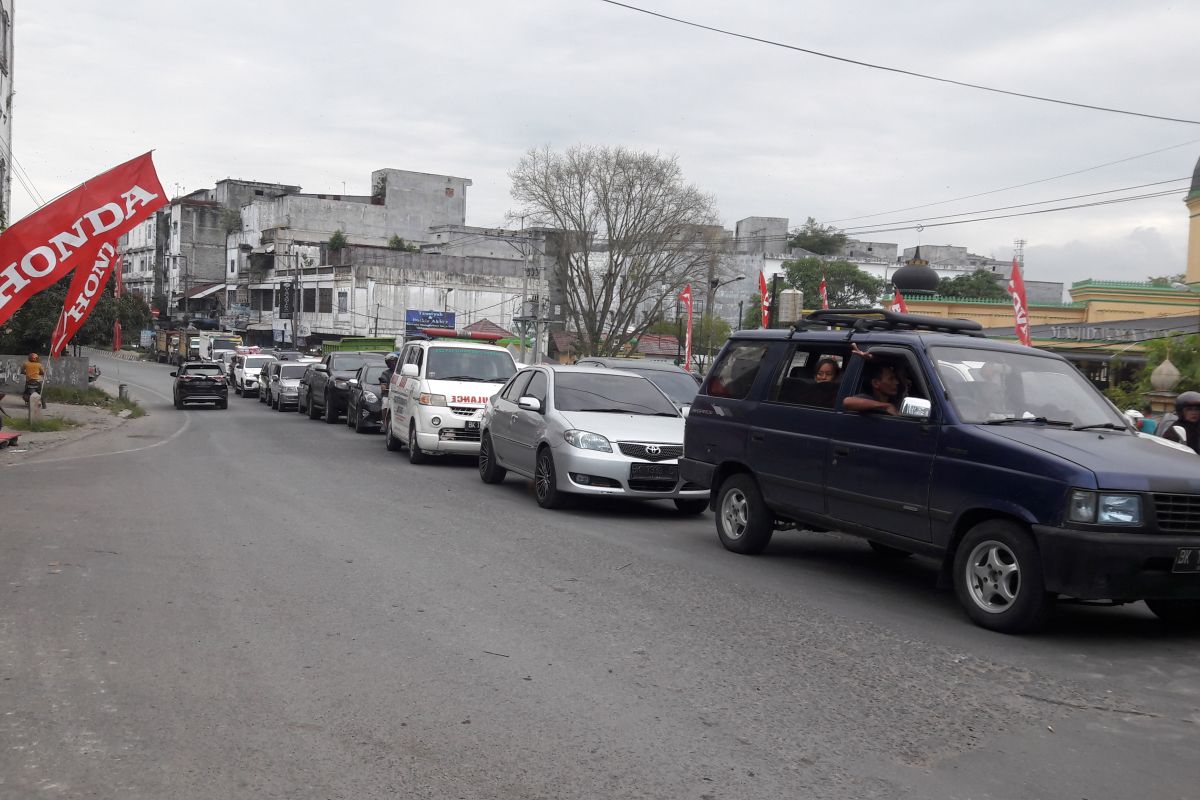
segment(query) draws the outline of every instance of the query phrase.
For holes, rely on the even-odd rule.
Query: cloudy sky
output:
[[[677,156],[688,180],[714,195],[725,226],[751,215],[834,221],[853,234],[926,222],[924,229],[863,234],[860,238],[901,244],[956,244],[996,258],[1011,258],[1014,239],[1025,239],[1027,277],[1037,280],[1122,279],[1183,272],[1186,248],[1185,181],[1072,200],[1065,198],[1190,177],[1200,155],[1200,125],[1150,119],[1010,97],[858,66],[673,23],[596,0],[352,0],[338,4],[299,0],[213,0],[199,5],[168,0],[16,0],[14,152],[37,193],[47,199],[123,160],[153,148],[162,183],[172,194],[207,187],[226,177],[297,183],[306,191],[368,194],[370,170],[388,167],[471,178],[467,224],[498,226],[511,205],[508,174],[525,150],[535,146],[616,145]],[[632,5],[718,28],[860,61],[1029,94],[1168,117],[1200,119],[1195,62],[1200,2],[1046,0],[803,3],[783,0],[633,0]],[[1166,197],[1038,215],[937,227],[932,217],[965,212],[970,218],[1015,212],[993,209],[1050,200],[1066,206],[1168,189]],[[14,180],[13,219],[38,205]]]

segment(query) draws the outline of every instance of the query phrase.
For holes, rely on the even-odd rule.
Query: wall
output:
[[[47,384],[83,387],[88,386],[87,373],[89,358],[77,358],[64,356],[56,359],[47,358],[42,362],[47,371]],[[28,354],[14,355],[0,354],[0,392],[8,394],[22,394],[25,384],[25,379],[22,367],[28,359]]]
[[[735,226],[735,245],[738,252],[749,253],[780,252],[787,248],[788,218],[758,217],[749,217],[738,221]]]
[[[13,74],[15,56],[14,51],[14,0],[3,0],[0,4],[0,146],[0,218],[0,222],[4,227],[15,221],[10,216],[11,180],[12,127]]]

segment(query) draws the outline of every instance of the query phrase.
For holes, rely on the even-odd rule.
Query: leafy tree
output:
[[[578,333],[582,354],[612,355],[647,329],[685,285],[703,275],[720,252],[723,232],[716,222],[713,197],[686,183],[676,158],[618,148],[577,146],[560,153],[545,148],[529,150],[511,173],[512,196],[519,208],[509,213],[510,219],[524,219],[525,225],[557,229],[553,241],[564,290],[564,313],[570,329]]]
[[[761,294],[755,293],[748,301],[743,310],[743,316],[741,322],[742,329],[756,329],[760,327],[762,321],[761,302],[762,301]]]
[[[0,332],[0,352],[12,353],[49,352],[50,340],[65,302],[71,279],[70,275],[37,294],[11,317]],[[105,289],[92,312],[72,341],[81,344],[107,344],[111,342],[114,320],[120,319],[124,336],[129,337],[142,329],[151,327],[151,314],[146,302],[137,296],[127,295],[119,299],[114,297],[110,283]]]
[[[847,235],[832,226],[819,224],[813,217],[808,217],[803,226],[792,231],[792,236],[788,242],[790,247],[801,248],[819,255],[832,255],[841,251],[847,240]]]
[[[984,269],[979,269],[968,275],[960,275],[953,278],[943,278],[938,282],[937,293],[942,296],[951,297],[989,299],[1003,299],[1008,297],[1008,293],[996,280],[994,274]]]
[[[341,229],[337,229],[331,234],[328,244],[330,251],[339,251],[345,248],[348,244],[347,239],[344,233]]]
[[[1170,287],[1175,283],[1186,283],[1186,274],[1182,273],[1168,276],[1149,277],[1148,280],[1151,285],[1158,287]]]
[[[390,249],[407,252],[420,252],[420,247],[415,244],[406,242],[403,238],[397,235],[393,235],[388,242],[388,246]]]
[[[867,273],[851,263],[843,260],[826,261],[812,256],[783,263],[786,280],[790,287],[802,290],[805,307],[815,308],[820,306],[820,284],[823,276],[826,282],[829,304],[831,308],[840,308],[870,306],[876,303],[885,290],[885,282]]]

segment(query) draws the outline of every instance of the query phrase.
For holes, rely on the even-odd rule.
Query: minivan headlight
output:
[[[425,393],[420,393],[418,399],[419,405],[445,407],[449,405],[445,395]]]
[[[564,431],[564,438],[571,445],[578,448],[606,452],[612,452],[611,444],[607,438],[599,434],[582,430],[573,429]]]
[[[1140,526],[1142,522],[1142,507],[1140,495],[1132,494],[1093,492],[1085,490],[1074,490],[1070,493],[1068,518],[1072,522],[1091,524]]]

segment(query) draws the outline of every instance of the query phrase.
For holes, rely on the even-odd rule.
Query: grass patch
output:
[[[144,408],[134,401],[115,398],[107,392],[96,387],[81,388],[77,387],[50,385],[46,390],[45,398],[47,402],[105,408],[115,414],[123,410],[130,410],[132,418],[142,417],[147,413]]]
[[[29,419],[22,415],[12,417],[5,417],[5,427],[14,431],[31,432],[56,432],[76,427],[80,424],[72,420],[57,416],[47,416],[35,421],[31,424]]]
[[[123,400],[119,399],[113,399],[108,403],[107,407],[115,414],[125,410],[131,411],[130,418],[138,418],[146,415],[146,410],[133,400]]]

